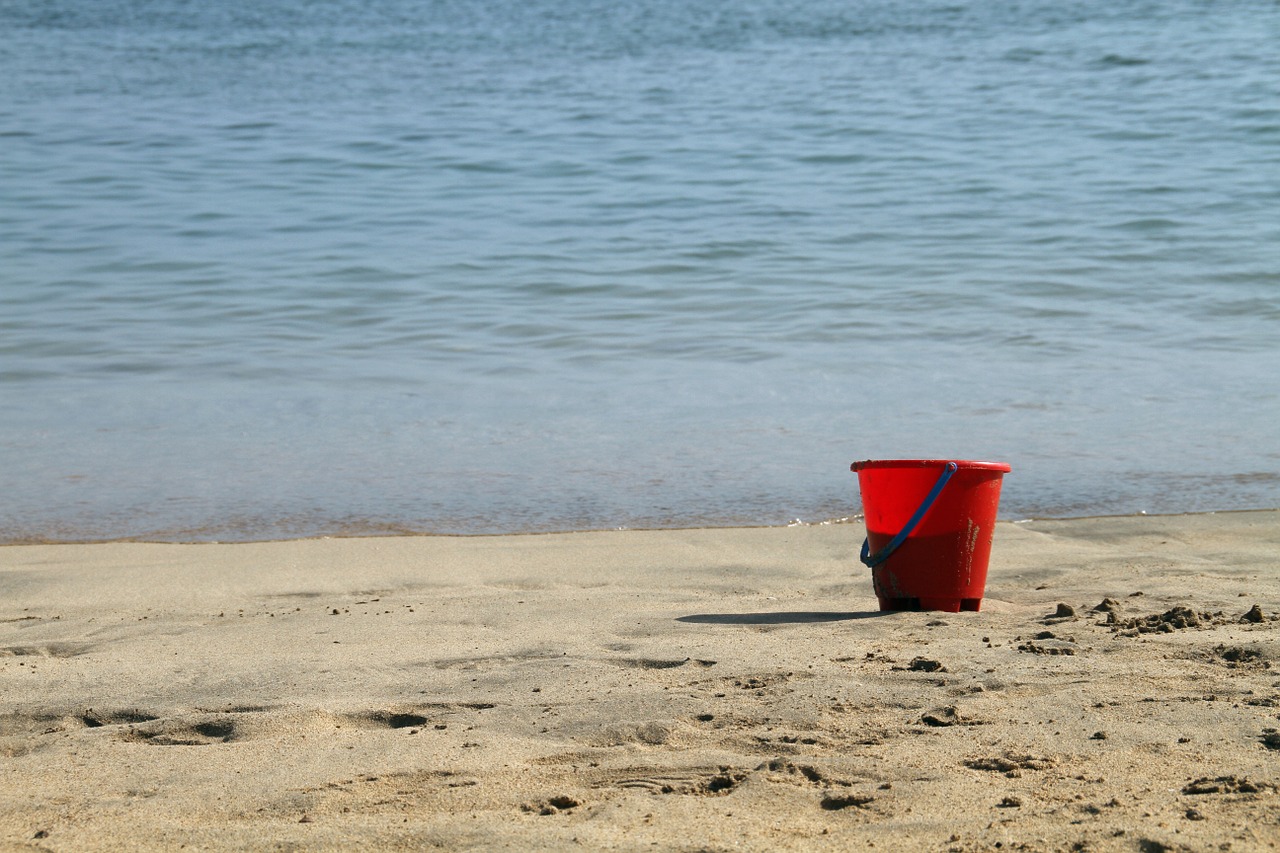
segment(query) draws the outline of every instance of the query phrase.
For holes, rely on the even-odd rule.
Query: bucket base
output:
[[[915,611],[976,612],[980,610],[982,598],[889,598],[879,597],[880,611]]]

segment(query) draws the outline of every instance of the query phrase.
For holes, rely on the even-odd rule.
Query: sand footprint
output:
[[[427,726],[436,729],[447,728],[448,722],[459,715],[490,710],[496,707],[495,703],[479,702],[461,703],[428,703],[398,708],[372,710],[360,713],[341,715],[340,720],[355,727],[417,730]]]
[[[594,783],[596,788],[638,789],[657,794],[677,794],[707,796],[718,796],[728,794],[749,777],[750,772],[726,766],[712,767],[678,768],[625,768],[611,772]]]
[[[38,657],[60,659],[76,657],[89,653],[95,646],[89,644],[62,642],[55,642],[46,644],[27,646],[20,645],[0,647],[0,657]]]
[[[650,670],[670,669],[688,666],[703,668],[715,666],[717,662],[713,660],[687,658],[673,659],[641,658],[621,658],[617,659],[606,659],[606,662],[623,667]]]
[[[116,739],[124,742],[161,746],[200,746],[230,743],[247,739],[267,724],[258,716],[271,709],[266,706],[247,704],[232,704],[221,710],[196,709],[194,713],[181,714],[164,718],[147,712],[132,710],[101,713],[90,710],[81,715],[80,720],[87,727],[128,726],[115,734]]]
[[[242,737],[237,722],[228,718],[216,718],[202,721],[168,720],[140,726],[131,726],[117,736],[121,741],[160,746],[200,746],[232,742]]]

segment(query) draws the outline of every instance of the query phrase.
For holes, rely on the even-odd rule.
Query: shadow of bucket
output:
[[[1008,464],[993,462],[930,460],[866,460],[850,465],[858,475],[867,532],[860,560],[872,570],[873,585],[881,610],[979,611],[984,591],[1003,475],[1012,469]]]

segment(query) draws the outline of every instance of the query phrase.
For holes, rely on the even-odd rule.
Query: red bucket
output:
[[[1009,464],[992,462],[933,460],[870,460],[852,463],[851,470],[858,473],[867,533],[860,558],[872,571],[873,585],[882,611],[901,610],[979,611],[983,596],[1003,474],[1012,470]]]

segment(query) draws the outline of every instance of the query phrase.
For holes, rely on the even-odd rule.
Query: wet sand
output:
[[[761,529],[606,532],[534,536],[337,539],[230,545],[101,544],[0,547],[0,850],[348,849],[883,850],[1268,850],[1280,844],[1280,511],[1000,523],[980,613],[880,613],[857,554],[861,524]]]

